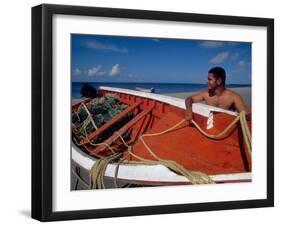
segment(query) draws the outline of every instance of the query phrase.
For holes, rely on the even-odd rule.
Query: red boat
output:
[[[117,95],[121,103],[127,106],[127,108],[93,131],[83,137],[78,137],[76,133],[72,133],[73,140],[72,149],[72,162],[75,167],[83,170],[90,175],[91,180],[84,179],[89,188],[105,188],[104,179],[113,181],[116,186],[123,183],[142,185],[170,185],[217,183],[251,182],[251,121],[246,121],[242,114],[199,103],[193,104],[192,108],[194,117],[193,125],[187,125],[185,119],[185,106],[184,99],[131,90],[108,87],[100,87],[99,96]],[[83,104],[85,109],[91,98],[72,105],[72,112],[75,113]],[[74,172],[77,177],[83,181],[80,175]],[[91,123],[95,121],[87,120]]]

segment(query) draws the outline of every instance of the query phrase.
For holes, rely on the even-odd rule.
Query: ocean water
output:
[[[100,83],[96,82],[98,83],[88,83],[97,89],[101,86],[106,86],[118,88],[122,88],[136,90],[136,87],[141,88],[147,89],[154,88],[154,92],[160,94],[176,93],[185,92],[190,92],[206,90],[207,86],[206,84],[197,84],[169,83]],[[73,99],[77,99],[81,97],[80,91],[82,86],[85,83],[81,83],[73,82],[72,85],[72,97]],[[230,84],[226,86],[229,88],[244,87],[250,87],[250,85],[232,84]]]

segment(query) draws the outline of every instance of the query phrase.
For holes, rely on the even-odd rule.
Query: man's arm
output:
[[[192,113],[192,103],[195,103],[200,102],[204,100],[205,92],[202,92],[191,96],[187,98],[186,98],[185,102],[186,108],[186,118],[188,125],[190,125],[193,118]]]
[[[234,105],[238,112],[244,111],[246,112],[246,116],[247,120],[250,120],[251,118],[251,113],[250,111],[246,106],[242,98],[239,94],[236,94],[234,98]]]

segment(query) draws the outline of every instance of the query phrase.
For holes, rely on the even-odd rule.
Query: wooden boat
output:
[[[150,93],[154,93],[155,91],[155,89],[153,88],[147,88],[149,89],[144,88],[136,87],[137,92],[138,91]]]
[[[113,94],[118,95],[120,101],[128,106],[125,110],[114,117],[92,133],[78,141],[73,133],[72,156],[72,162],[75,167],[83,169],[88,174],[99,174],[103,178],[120,183],[126,183],[142,185],[172,185],[206,183],[251,182],[251,156],[245,141],[244,130],[238,121],[228,128],[228,131],[217,139],[209,138],[205,133],[214,136],[222,131],[238,117],[238,113],[199,103],[193,104],[194,123],[200,127],[202,131],[194,126],[187,126],[185,119],[185,104],[183,99],[131,90],[108,87],[100,87],[99,95]],[[114,130],[99,144],[92,143],[94,139],[106,132],[110,128]],[[115,126],[119,122],[131,112],[134,116],[122,125]],[[101,162],[106,162],[101,174],[94,171]],[[72,112],[76,111],[82,103],[86,104],[89,100],[72,105]],[[96,183],[92,181],[86,181],[93,188],[104,188],[100,185],[96,187]],[[251,122],[247,121],[247,126],[251,130]],[[194,181],[194,177],[199,179]]]

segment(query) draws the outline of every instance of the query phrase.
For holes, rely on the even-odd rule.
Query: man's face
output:
[[[208,73],[208,77],[207,81],[208,89],[209,91],[213,91],[217,88],[218,84],[217,81],[218,81],[214,75],[213,73]]]

